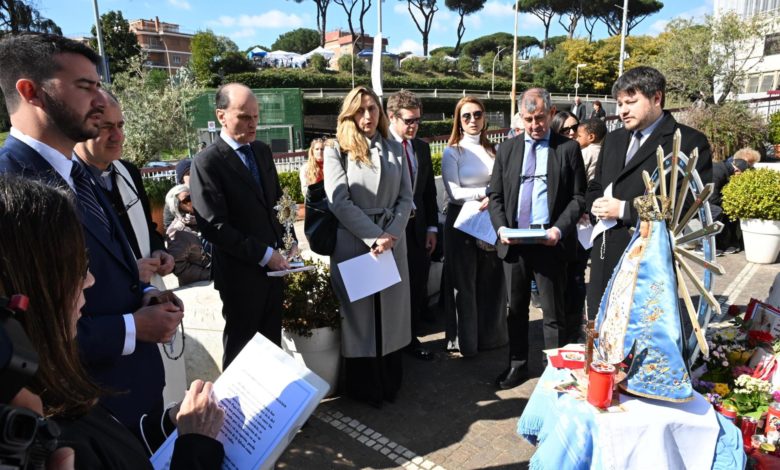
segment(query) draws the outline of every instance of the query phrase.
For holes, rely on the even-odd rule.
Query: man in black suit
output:
[[[571,113],[577,117],[578,122],[582,122],[587,118],[586,111],[586,106],[582,103],[580,98],[576,97],[574,103],[571,108]]]
[[[284,230],[278,220],[274,205],[283,196],[269,146],[255,139],[259,113],[257,99],[250,89],[240,84],[226,84],[216,91],[216,116],[222,127],[219,138],[195,157],[191,170],[191,195],[199,228],[213,248],[212,276],[223,303],[223,316],[226,322],[223,338],[224,350],[223,365],[225,369],[258,331],[277,345],[281,345],[281,315],[283,295],[283,280],[279,277],[269,277],[267,272],[288,269],[289,261],[276,250],[281,247]]]
[[[120,160],[122,154],[124,139],[124,119],[121,107],[115,96],[102,89],[106,103],[102,117],[98,136],[76,145],[74,153],[86,166],[112,205],[119,217],[122,227],[136,258],[140,277],[143,282],[151,282],[163,290],[159,277],[172,273],[174,266],[174,259],[165,249],[163,237],[156,229],[156,224],[152,221],[149,201],[143,185],[141,174],[137,167],[129,162]]]
[[[564,289],[566,274],[566,260],[571,259],[577,242],[576,224],[584,210],[584,195],[586,179],[578,143],[550,131],[550,122],[556,111],[546,90],[534,87],[522,94],[520,109],[524,132],[500,146],[495,160],[489,192],[489,211],[492,223],[499,237],[498,256],[503,260],[508,294],[509,365],[496,380],[496,385],[503,389],[513,388],[526,380],[528,372],[528,335],[531,280],[535,280],[539,290],[543,317],[544,347],[548,349],[561,346],[565,324],[564,313]],[[537,244],[519,244],[517,239],[508,238],[503,231],[516,228],[525,229],[546,229],[546,239]]]
[[[625,126],[606,135],[599,157],[594,178],[589,183],[586,198],[586,208],[596,218],[615,225],[596,237],[591,254],[591,268],[587,295],[588,317],[593,319],[597,313],[602,296],[617,264],[630,240],[629,229],[636,226],[638,219],[637,212],[632,203],[634,198],[646,192],[641,172],[646,171],[651,175],[657,168],[656,150],[660,145],[666,155],[672,151],[673,135],[678,128],[681,132],[681,151],[689,156],[694,148],[700,149],[697,169],[704,185],[712,181],[711,149],[705,135],[698,131],[677,123],[671,113],[663,111],[666,79],[658,70],[643,66],[626,71],[613,85],[612,93],[618,104],[618,113]]]
[[[406,350],[415,357],[422,360],[431,360],[435,357],[430,350],[423,348],[418,338],[420,331],[420,322],[427,312],[428,297],[427,292],[430,257],[437,245],[438,213],[435,184],[429,144],[416,137],[421,117],[422,102],[411,92],[403,90],[389,96],[387,103],[387,111],[390,122],[389,130],[393,138],[402,144],[410,173],[413,189],[414,209],[406,227],[407,253],[410,278],[412,341]]]
[[[110,204],[80,160],[71,158],[75,144],[97,136],[106,101],[100,90],[100,78],[95,67],[100,57],[87,46],[59,36],[46,34],[5,35],[0,42],[0,57],[4,58],[0,72],[0,83],[12,123],[11,133],[0,152],[0,173],[14,173],[41,180],[53,186],[70,187],[74,192],[82,221],[92,274],[96,277],[94,286],[85,291],[85,305],[78,323],[77,337],[80,351],[89,373],[100,385],[116,393],[103,397],[100,402],[122,423],[140,437],[139,424],[143,415],[162,411],[164,379],[163,363],[156,343],[169,342],[184,314],[175,302],[148,305],[160,292],[140,280],[135,258],[115,213]]]

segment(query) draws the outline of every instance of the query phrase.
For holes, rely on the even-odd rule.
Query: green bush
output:
[[[351,74],[352,73],[353,63],[354,65],[354,75],[363,75],[367,73],[367,67],[364,61],[360,59],[356,56],[354,56],[354,63],[353,58],[349,55],[342,55],[338,60],[339,71],[344,73]]]
[[[310,57],[309,63],[309,67],[321,73],[325,72],[327,65],[327,61],[321,54],[315,54]]]
[[[329,269],[328,265],[317,262],[316,269],[291,274],[287,276],[282,308],[282,327],[286,330],[307,337],[312,336],[312,329],[324,327],[338,328],[340,324],[339,303],[331,286]]]
[[[278,174],[280,186],[284,189],[287,188],[290,195],[295,201],[300,203],[304,201],[304,196],[301,190],[299,171],[292,171],[290,172],[283,172]]]
[[[780,112],[775,112],[770,116],[768,126],[768,137],[770,142],[775,145],[780,144]]]
[[[680,113],[678,121],[703,132],[707,137],[712,150],[713,161],[722,161],[728,158],[741,148],[748,147],[756,149],[762,147],[764,139],[767,133],[765,123],[744,104],[740,102],[728,102],[722,105],[715,105],[699,108],[692,108],[684,113]]]
[[[749,219],[780,220],[780,172],[765,168],[749,170],[732,177],[730,181],[722,190],[724,212],[732,219]]]
[[[427,73],[430,69],[426,59],[420,58],[415,57],[404,60],[401,64],[401,71],[409,73],[420,74]]]
[[[441,167],[442,161],[442,153],[433,153],[431,156],[432,163],[434,174],[434,176],[440,176],[442,173]]]
[[[175,186],[174,178],[143,178],[143,186],[149,200],[150,206],[155,207],[163,206],[165,203],[165,197],[169,190]]]
[[[447,135],[451,134],[453,122],[451,118],[446,120],[434,121],[421,121],[418,132],[418,136],[423,137],[430,137],[443,135]]]

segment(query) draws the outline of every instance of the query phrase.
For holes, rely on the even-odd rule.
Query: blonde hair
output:
[[[751,167],[756,163],[761,160],[761,156],[759,152],[751,148],[742,148],[735,153],[733,157],[735,159],[739,159],[747,161]]]
[[[470,103],[475,104],[480,107],[483,114],[483,120],[484,126],[480,133],[480,143],[490,156],[495,157],[495,150],[493,144],[487,139],[487,118],[484,104],[478,98],[471,96],[465,96],[458,101],[454,112],[453,125],[448,145],[452,147],[459,147],[459,143],[463,136],[463,130],[461,124],[460,112],[463,106]]]
[[[379,110],[379,118],[377,126],[377,130],[383,138],[387,139],[389,122],[383,110],[378,96],[371,90],[363,86],[358,86],[350,91],[344,99],[338,118],[337,133],[337,140],[342,151],[348,153],[354,161],[369,164],[371,163],[366,136],[358,129],[355,117],[361,107],[363,96],[368,95],[374,100]]]
[[[315,144],[320,143],[323,147],[323,151],[326,144],[324,140],[320,138],[313,139],[308,152],[308,156],[306,172],[306,179],[308,184],[314,184],[322,178],[322,171],[321,166],[317,164],[314,150]]]

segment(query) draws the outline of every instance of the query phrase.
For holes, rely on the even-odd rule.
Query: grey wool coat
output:
[[[351,156],[342,160],[339,148],[326,147],[324,154],[324,184],[331,211],[339,221],[335,251],[330,257],[332,286],[340,303],[342,354],[346,357],[376,357],[376,332],[373,295],[350,303],[337,263],[366,253],[382,233],[386,232],[398,238],[392,250],[402,281],[380,292],[382,343],[382,355],[397,351],[411,342],[410,300],[405,231],[412,207],[412,185],[401,145],[393,140],[384,139],[378,131],[370,143],[371,165],[355,162]]]

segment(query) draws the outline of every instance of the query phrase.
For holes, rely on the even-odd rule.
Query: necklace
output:
[[[175,333],[170,342],[165,343],[162,348],[166,356],[171,360],[178,360],[183,354],[185,349],[186,337],[183,324],[183,318],[179,325],[181,332],[182,344],[181,349],[177,355],[173,356],[174,352],[174,345],[177,334]]]

